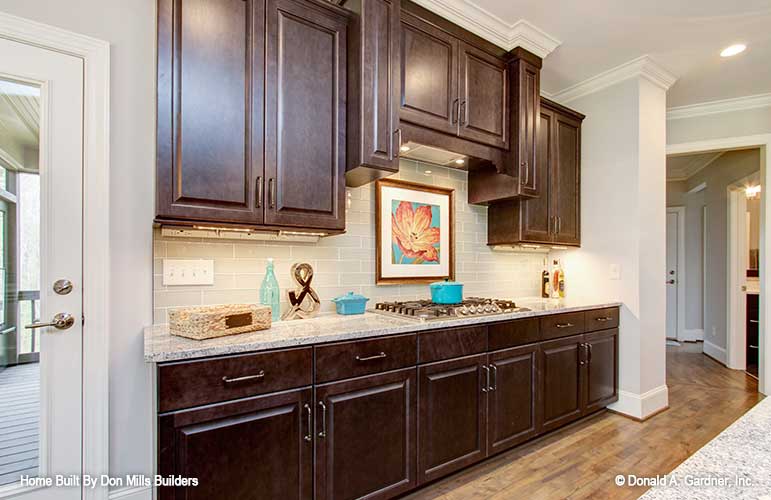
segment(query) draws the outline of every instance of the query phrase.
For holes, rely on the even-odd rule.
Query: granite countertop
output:
[[[736,499],[771,499],[771,431],[771,398],[765,398],[665,477],[661,484],[654,487],[639,498],[646,500],[691,499],[709,500]],[[695,485],[694,481],[699,481],[703,485]],[[717,484],[704,484],[705,481]]]
[[[271,329],[199,341],[171,335],[167,325],[155,325],[144,329],[144,359],[148,362],[161,362],[273,349],[403,333],[502,321],[550,314],[619,306],[621,302],[613,301],[602,302],[571,299],[519,299],[516,304],[532,310],[520,312],[479,317],[459,318],[423,322],[369,312],[362,315],[344,316],[333,314],[322,315],[315,318],[274,323]]]

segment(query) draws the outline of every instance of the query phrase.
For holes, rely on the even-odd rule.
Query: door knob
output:
[[[46,323],[33,323],[25,326],[26,329],[33,329],[49,327],[54,327],[59,330],[64,330],[68,329],[74,325],[75,319],[71,314],[67,313],[57,313],[53,318],[52,322]]]
[[[668,279],[666,283],[672,285],[670,284],[675,284],[675,280],[674,279],[670,279],[669,281]]]

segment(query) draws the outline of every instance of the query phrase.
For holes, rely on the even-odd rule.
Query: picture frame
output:
[[[434,186],[399,180],[381,179],[376,182],[375,196],[376,214],[376,285],[429,283],[446,279],[453,280],[455,273],[455,214],[454,189]]]

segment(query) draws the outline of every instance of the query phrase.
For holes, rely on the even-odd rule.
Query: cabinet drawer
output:
[[[493,324],[488,326],[488,338],[489,350],[493,351],[510,347],[536,342],[540,340],[540,328],[538,318],[528,318],[524,319]]]
[[[609,308],[588,311],[585,314],[585,330],[587,332],[606,329],[617,328],[619,324],[619,308],[615,307]]]
[[[420,334],[418,339],[419,345],[419,363],[426,363],[485,352],[487,348],[487,327],[476,327],[456,328],[424,333]]]
[[[359,376],[417,365],[417,338],[416,334],[404,335],[356,341],[338,343],[316,347],[316,366],[315,370],[317,383]]]
[[[163,412],[196,406],[298,387],[311,385],[313,352],[312,347],[288,350],[164,364],[158,366],[158,402],[159,412]]]
[[[567,313],[543,317],[540,321],[542,340],[546,340],[564,337],[577,334],[584,333],[584,312],[577,312],[575,313]]]

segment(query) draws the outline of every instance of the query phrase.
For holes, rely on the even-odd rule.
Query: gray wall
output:
[[[111,259],[110,330],[103,333],[110,337],[110,471],[114,476],[129,473],[150,473],[152,469],[152,408],[148,392],[150,372],[142,360],[142,327],[152,323],[152,223],[154,207],[154,147],[155,13],[155,2],[150,0],[1,0],[0,7],[2,11],[111,42],[110,203],[110,255]]]
[[[686,329],[704,329],[704,340],[722,348],[726,348],[727,294],[727,264],[728,186],[758,171],[760,167],[760,153],[758,149],[727,152],[706,168],[684,182],[670,182],[667,186],[667,206],[686,206]],[[702,312],[702,209],[706,205],[707,226],[705,259],[706,263],[706,294]],[[687,195],[687,191],[705,182],[707,187],[698,193]]]

